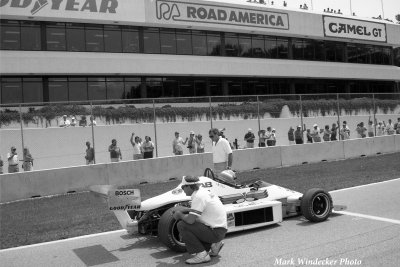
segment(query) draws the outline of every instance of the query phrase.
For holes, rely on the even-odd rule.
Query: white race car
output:
[[[204,175],[199,177],[202,186],[219,196],[226,210],[228,225],[228,233],[265,226],[282,222],[283,218],[302,215],[311,222],[321,222],[327,219],[333,210],[343,210],[344,206],[333,206],[331,195],[322,189],[316,188],[310,189],[304,194],[259,180],[253,183],[241,185],[235,183],[235,174],[231,171],[224,171],[217,178],[210,169],[206,169]],[[176,220],[172,217],[172,211],[184,207],[190,207],[191,198],[185,194],[179,185],[174,189],[141,202],[139,189],[117,189],[114,186],[91,186],[91,191],[108,196],[109,207],[115,214],[122,227],[130,233],[149,234],[158,236],[162,243],[174,251],[181,252],[186,251],[185,244],[181,242]]]

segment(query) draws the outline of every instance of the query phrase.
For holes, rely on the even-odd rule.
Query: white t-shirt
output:
[[[11,155],[11,153],[8,153],[7,156],[9,166],[10,165],[17,165],[19,163],[18,156],[19,155],[15,155],[10,159],[8,159]]]
[[[228,141],[224,138],[220,137],[217,143],[213,142],[212,148],[213,156],[213,163],[218,163],[227,162],[228,160],[228,154],[232,153],[232,150]]]
[[[218,196],[201,187],[198,191],[194,191],[191,197],[192,199],[191,208],[197,212],[192,211],[190,214],[198,216],[198,221],[212,228],[222,227],[227,229],[227,215],[223,205],[220,200]]]
[[[134,143],[135,145],[133,147],[133,154],[141,154],[141,144],[139,143]]]

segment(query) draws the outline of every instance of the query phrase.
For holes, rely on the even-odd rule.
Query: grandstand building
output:
[[[322,14],[254,4],[243,1],[241,5],[221,2],[193,0],[189,1],[143,0],[2,0],[0,4],[1,28],[0,56],[1,84],[0,104],[43,102],[172,97],[223,95],[341,93],[387,93],[400,92],[400,26],[383,20],[370,20],[336,14]]]

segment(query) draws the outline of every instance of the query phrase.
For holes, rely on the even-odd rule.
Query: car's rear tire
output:
[[[308,220],[314,222],[320,222],[324,221],[329,217],[331,213],[333,208],[333,204],[331,195],[323,189],[318,188],[314,188],[309,190],[305,193],[301,199],[301,211],[304,217]]]
[[[175,220],[173,216],[173,211],[179,210],[184,208],[180,206],[176,206],[171,208],[164,212],[159,221],[158,226],[158,236],[161,242],[169,248],[174,251],[179,252],[185,252],[186,250],[185,243],[181,242],[180,239],[179,231],[177,228],[177,223],[180,221]]]

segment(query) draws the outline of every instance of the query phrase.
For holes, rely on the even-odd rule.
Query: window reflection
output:
[[[66,26],[67,26],[66,30],[67,36],[67,50],[70,51],[86,51],[85,44],[85,33],[84,26],[83,24],[79,24],[67,23]]]
[[[105,52],[122,52],[122,37],[121,28],[118,26],[109,25],[105,25],[104,28],[104,46]]]
[[[192,41],[193,51],[193,55],[201,55],[203,56],[207,55],[207,42],[206,33],[201,31],[192,31]]]
[[[49,102],[66,101],[68,101],[68,79],[63,77],[59,78],[55,77],[56,78],[49,78],[48,82],[49,94]]]
[[[65,51],[66,49],[66,34],[65,23],[50,23],[46,28],[46,44],[47,50],[52,51]]]
[[[123,52],[130,53],[138,53],[139,51],[139,32],[137,28],[133,27],[124,27],[122,30],[122,42]]]
[[[143,41],[144,49],[144,53],[151,53],[156,54],[160,53],[160,40],[159,29],[157,28],[144,28],[143,31],[143,36],[144,40]]]

